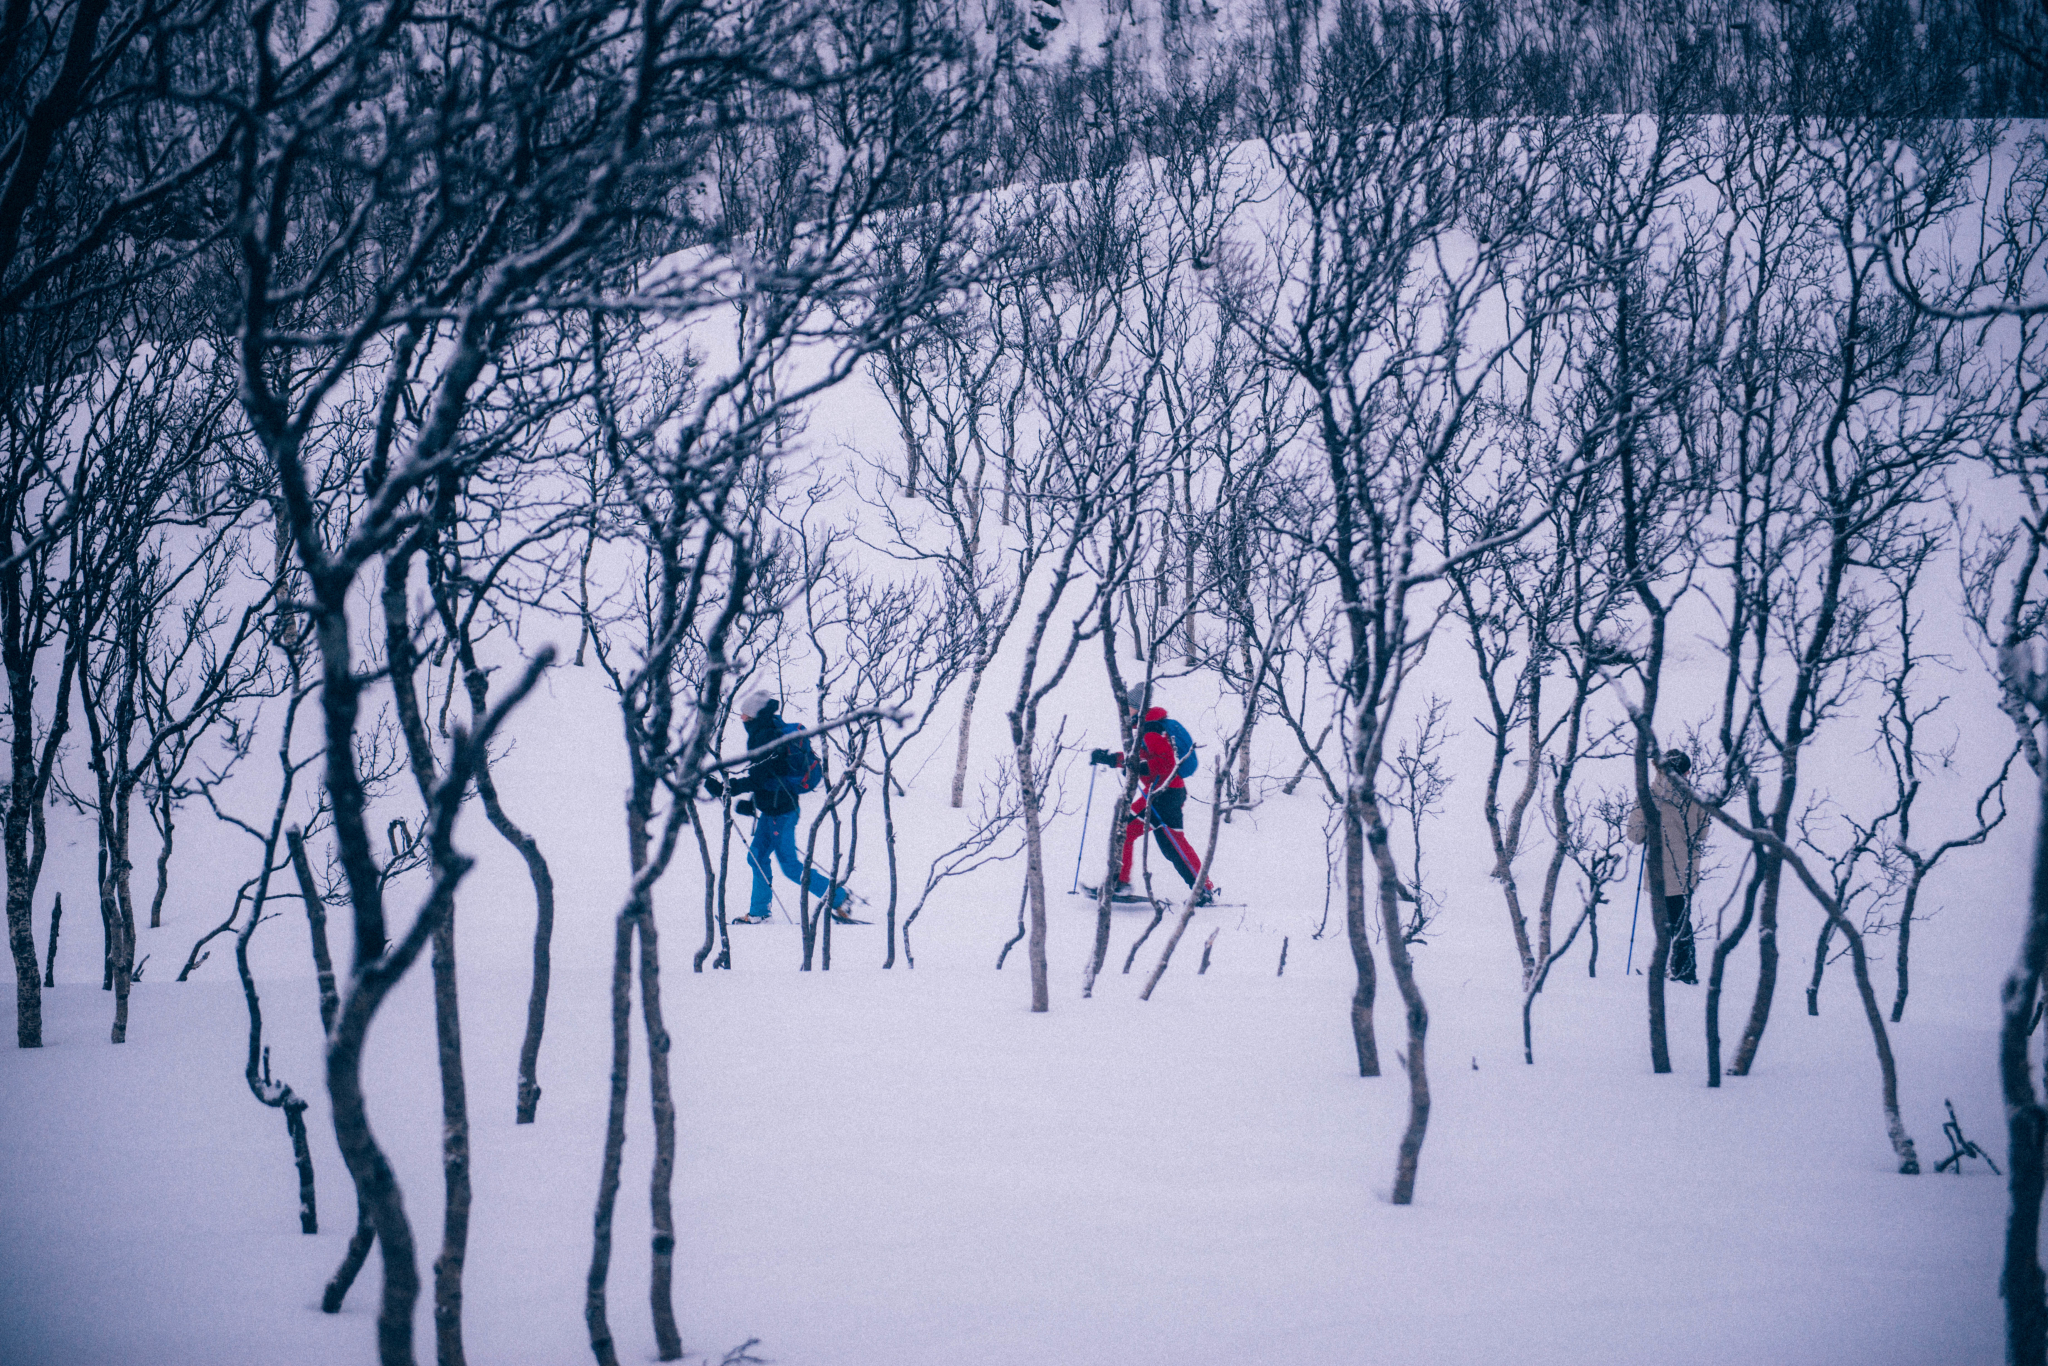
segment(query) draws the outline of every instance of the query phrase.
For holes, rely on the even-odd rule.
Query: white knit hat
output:
[[[757,687],[742,693],[737,702],[737,709],[743,719],[752,719],[770,707],[777,705],[777,699],[765,689]]]

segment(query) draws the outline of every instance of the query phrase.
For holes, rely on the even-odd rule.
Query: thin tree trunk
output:
[[[1522,1029],[1524,1041],[1525,1064],[1533,1066],[1532,1009],[1534,1000],[1541,991],[1554,964],[1561,959],[1571,946],[1581,926],[1587,923],[1592,913],[1590,906],[1574,923],[1561,945],[1547,953],[1535,976],[1524,992],[1522,1007]]]
[[[650,1300],[659,1360],[672,1361],[682,1357],[682,1347],[672,1301],[673,1264],[675,1241],[671,1192],[675,1162],[676,1138],[675,1111],[668,1061],[671,1042],[661,1010],[657,929],[651,903],[643,903],[638,919],[640,988],[648,1053],[655,1149],[650,1186],[652,1226],[652,1258]]]
[[[1031,1012],[1044,1013],[1049,1010],[1049,978],[1046,954],[1047,912],[1045,889],[1043,839],[1039,801],[1036,784],[1029,772],[1029,754],[1020,754],[1020,780],[1026,839],[1026,887],[1029,921],[1026,949],[1031,976]]]
[[[882,790],[886,858],[889,881],[888,899],[885,917],[886,933],[886,950],[883,970],[893,969],[897,951],[897,905],[899,897],[899,876],[896,838],[891,797],[893,782],[893,755],[883,743]]]
[[[1123,975],[1129,975],[1133,966],[1138,952],[1163,920],[1165,912],[1164,904],[1156,899],[1152,900],[1154,915],[1144,930],[1132,945],[1122,969]]]
[[[1886,1116],[1888,1136],[1900,1161],[1899,1173],[1909,1175],[1919,1174],[1920,1169],[1913,1143],[1904,1126],[1899,1106],[1896,1067],[1882,1013],[1870,976],[1866,951],[1861,935],[1843,918],[1840,928],[1849,945],[1854,976],[1872,1034],[1880,1066],[1883,1110]]]
[[[112,939],[111,984],[115,997],[115,1011],[110,1033],[110,1043],[125,1044],[135,956],[136,932],[131,908],[124,905],[119,893],[119,879],[124,875],[125,859],[116,859],[107,889],[105,912],[109,916]]]
[[[1195,910],[1194,901],[1195,893],[1192,889],[1183,905],[1179,917],[1145,986],[1140,994],[1140,1001],[1148,1001],[1152,992],[1163,975],[1177,946],[1193,916]]]
[[[59,929],[62,910],[62,900],[60,892],[54,897],[50,919],[46,961],[42,986],[46,988],[54,988],[54,965],[57,952]]]
[[[731,844],[734,825],[730,813],[730,796],[721,801],[721,835],[717,882],[717,911],[719,942],[719,953],[712,966],[716,970],[730,970],[731,964],[728,911],[728,892]]]
[[[606,1313],[606,1287],[611,1249],[613,1217],[620,1181],[630,1058],[630,1019],[634,922],[629,911],[621,910],[616,921],[611,997],[612,1037],[612,1066],[608,1103],[606,1135],[599,1195],[595,1213],[592,1261],[587,1275],[585,1317],[598,1366],[617,1366],[618,1360]]]
[[[1729,1069],[1732,1075],[1746,1076],[1750,1071],[1771,1011],[1779,960],[1777,942],[1777,914],[1781,878],[1770,875],[1765,865],[1777,863],[1770,855],[1759,852],[1759,876],[1764,879],[1757,917],[1759,977],[1751,1011]]]
[[[247,956],[249,942],[263,918],[261,912],[266,899],[260,888],[251,917],[238,936],[236,950],[237,973],[244,993],[249,1022],[245,1080],[253,1096],[264,1105],[283,1110],[298,1176],[302,1234],[317,1234],[318,1228],[313,1168],[303,1115],[307,1105],[288,1085],[271,1077],[268,1048],[262,1044],[262,1019],[260,1002]]]
[[[248,892],[250,884],[245,883],[238,891],[229,916],[195,942],[176,980],[180,982],[186,981],[189,976],[210,953],[202,954],[205,945],[213,939],[232,930],[240,911],[240,907]]]
[[[1720,1087],[1722,1078],[1719,1010],[1727,960],[1742,939],[1752,921],[1760,890],[1760,882],[1754,875],[1745,891],[1743,910],[1733,931],[1717,945],[1713,956],[1706,995],[1706,1036],[1708,1071],[1707,1085],[1711,1088]]]
[[[99,853],[96,870],[96,887],[103,934],[103,970],[102,991],[112,991],[114,986],[114,970],[117,953],[117,929],[110,883],[107,873],[107,855],[103,844]]]
[[[1020,892],[1016,933],[1002,946],[996,966],[997,972],[1002,969],[1009,953],[1024,937],[1026,932],[1026,910],[1028,902],[1029,889],[1027,884]]]
[[[299,1206],[302,1234],[313,1235],[318,1233],[317,1205],[314,1172],[304,1114],[308,1103],[294,1095],[282,1107],[297,1169],[299,1186]]]
[[[1408,1046],[1402,1061],[1410,1081],[1410,1115],[1399,1146],[1391,1202],[1398,1206],[1412,1203],[1420,1153],[1426,1133],[1431,1106],[1425,1051],[1428,1015],[1402,931],[1399,906],[1400,880],[1388,842],[1387,832],[1374,807],[1366,807],[1367,839],[1379,877],[1379,899],[1389,960],[1404,1003]]]
[[[323,1033],[331,1037],[340,1006],[326,931],[325,907],[312,874],[301,831],[295,827],[286,832],[286,841],[307,915],[317,980]],[[322,1312],[338,1313],[374,1242],[374,1229],[369,1216],[369,1209],[359,1189],[357,1193],[357,1221],[343,1260],[322,1293]]]
[[[1827,951],[1834,934],[1835,927],[1833,920],[1825,920],[1817,940],[1812,975],[1806,991],[1808,1016],[1818,1016],[1818,996],[1827,963]]]
[[[328,1048],[328,1081],[338,1142],[383,1251],[384,1285],[378,1316],[377,1336],[380,1366],[408,1366],[413,1360],[413,1311],[420,1293],[415,1244],[393,1171],[370,1131],[360,1077],[362,1044],[370,1012],[360,1007],[369,1004],[360,993],[353,993],[339,1018]]]
[[[1895,957],[1896,989],[1889,1020],[1894,1023],[1901,1022],[1908,994],[1910,941],[1918,890],[1922,879],[1922,870],[1916,868],[1902,904],[1897,936],[1897,947]]]
[[[440,1366],[464,1366],[465,1356],[462,1335],[463,1276],[472,1195],[468,1125],[457,985],[454,905],[450,904],[433,932],[431,962],[443,1114],[442,1152],[445,1192],[443,1246],[433,1268],[437,1360]]]
[[[1376,969],[1365,918],[1364,903],[1364,878],[1365,836],[1362,817],[1354,798],[1348,799],[1345,809],[1346,928],[1357,976],[1351,1007],[1351,1024],[1361,1078],[1373,1078],[1381,1075],[1373,1017],[1376,994]]]
[[[717,936],[716,902],[717,898],[717,879],[715,867],[697,809],[693,806],[688,815],[700,856],[700,862],[704,875],[704,941],[692,958],[693,973],[701,973],[705,962],[716,944]]]
[[[331,1034],[338,1010],[338,996],[326,929],[325,905],[314,880],[301,831],[294,826],[286,832],[287,845],[308,919],[312,955],[315,963],[323,1034]]]
[[[168,883],[168,869],[174,844],[174,805],[167,796],[162,802],[160,826],[161,842],[155,868],[156,878],[149,918],[149,928],[161,928],[163,907],[167,897]]]
[[[1672,1070],[1668,1045],[1668,1017],[1666,984],[1672,940],[1669,914],[1662,895],[1652,895],[1653,948],[1648,972],[1647,993],[1652,1069],[1654,1074],[1667,1074]]]
[[[370,1219],[369,1208],[358,1191],[358,1215],[354,1232],[347,1247],[344,1259],[323,1291],[321,1306],[323,1313],[337,1314],[343,1306],[347,1294],[365,1262],[375,1240],[375,1229]]]
[[[964,803],[964,790],[969,758],[971,725],[979,689],[990,660],[987,655],[977,654],[968,681],[963,703],[957,741],[956,762],[951,787],[950,804],[953,809],[961,809]]]
[[[534,837],[510,818],[504,809],[486,758],[478,763],[476,778],[478,792],[490,824],[521,855],[534,891],[536,914],[532,953],[532,970],[525,1029],[520,1050],[515,1123],[533,1123],[542,1089],[537,1079],[537,1061],[544,1033],[551,978],[551,943],[555,909],[555,891],[550,867]],[[475,718],[488,713],[486,681],[481,671],[472,669],[467,679]]]
[[[477,790],[490,824],[521,856],[534,891],[536,914],[532,953],[532,969],[526,1023],[520,1051],[515,1123],[533,1123],[542,1089],[537,1079],[537,1062],[544,1032],[551,977],[551,944],[555,907],[555,891],[550,867],[535,837],[511,819],[502,804],[486,755],[479,759],[476,775]],[[466,634],[452,630],[457,637],[474,724],[480,724],[489,711],[487,674],[478,666]],[[451,609],[446,618],[456,620]]]
[[[463,1274],[472,1195],[469,1141],[456,968],[456,909],[451,891],[431,933],[431,971],[443,1117],[442,1160],[445,1192],[442,1246],[433,1266],[437,1362],[441,1366],[465,1366],[461,1319]],[[409,539],[387,555],[381,597],[385,623],[386,658],[397,714],[414,776],[423,800],[431,802],[438,776],[415,681],[418,663],[413,645],[407,582],[417,545]],[[481,676],[473,672],[467,687],[478,726],[488,713]],[[481,792],[489,786],[487,755],[479,755],[473,775]]]

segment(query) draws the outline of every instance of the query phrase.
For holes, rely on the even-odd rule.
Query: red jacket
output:
[[[1154,706],[1144,713],[1138,748],[1138,759],[1142,766],[1139,771],[1143,787],[1146,792],[1185,787],[1184,782],[1178,771],[1178,759],[1170,737],[1155,724],[1166,720],[1167,712],[1164,707]],[[1120,764],[1124,756],[1118,755]]]

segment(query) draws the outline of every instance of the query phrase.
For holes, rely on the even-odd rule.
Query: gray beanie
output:
[[[739,714],[747,720],[759,715],[765,711],[777,707],[777,700],[769,691],[756,687],[743,692],[738,699],[736,704]]]

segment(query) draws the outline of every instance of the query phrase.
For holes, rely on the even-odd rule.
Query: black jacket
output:
[[[753,793],[756,810],[763,815],[781,815],[798,809],[798,800],[790,767],[796,746],[785,745],[758,759],[751,765],[746,775],[735,780],[729,786],[734,793]],[[768,709],[745,723],[748,750],[758,750],[794,728],[785,724],[776,709]]]

